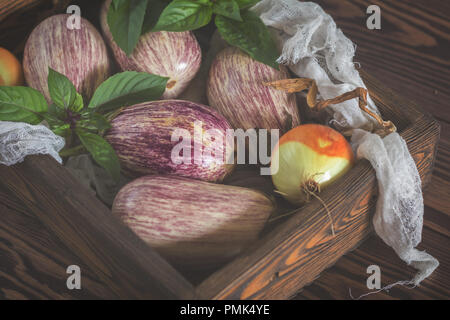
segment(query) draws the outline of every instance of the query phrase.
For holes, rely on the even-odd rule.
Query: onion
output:
[[[300,205],[307,201],[323,189],[335,181],[350,169],[354,161],[353,153],[350,145],[344,137],[337,131],[329,127],[316,124],[305,124],[294,128],[282,136],[279,141],[273,152],[271,166],[272,180],[279,193],[286,199],[293,204]]]

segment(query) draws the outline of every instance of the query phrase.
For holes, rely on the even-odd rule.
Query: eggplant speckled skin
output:
[[[170,78],[167,83],[166,90],[161,98],[166,99],[171,99],[175,98],[182,93],[199,70],[202,58],[201,49],[197,40],[192,32],[149,32],[141,36],[134,50],[129,56],[114,42],[107,23],[107,10],[111,1],[107,0],[102,6],[100,18],[102,29],[106,39],[120,68],[124,71],[128,70],[141,72],[145,72]]]
[[[73,83],[78,92],[82,94],[84,98],[89,99],[93,94],[96,88],[109,76],[110,68],[110,63],[106,46],[100,34],[90,22],[81,17],[81,29],[67,29],[67,20],[70,15],[61,14],[52,16],[41,22],[31,33],[25,45],[23,63],[24,76],[28,85],[42,92],[48,101],[51,101],[48,89],[48,84],[47,80],[49,67],[67,76]]]
[[[288,72],[284,66],[280,66],[280,71],[274,69],[253,59],[248,55],[236,47],[228,47],[219,53],[211,66],[207,86],[207,94],[209,105],[217,110],[226,117],[235,130],[240,128],[246,130],[251,128],[264,129],[280,129],[282,134],[291,116],[293,128],[301,123],[295,94],[288,94],[270,87],[266,87],[261,83],[271,81],[290,78]]]
[[[120,217],[137,235],[171,261],[179,264],[199,267],[223,262],[237,254],[250,243],[256,240],[266,221],[274,209],[273,202],[262,193],[246,188],[216,184],[174,176],[146,176],[135,180],[123,187],[116,197],[111,211]]]
[[[226,130],[231,128],[225,118],[209,107],[192,102],[181,100],[164,100],[143,103],[126,108],[111,121],[111,127],[105,135],[106,140],[113,146],[120,160],[124,173],[133,176],[139,176],[149,174],[173,174],[213,182],[221,181],[233,170],[234,165],[225,164],[226,143],[229,145],[227,157],[233,157],[232,139],[226,139]],[[207,130],[214,129],[221,133],[223,143],[219,152],[223,157],[223,163],[214,162],[213,155],[203,154],[203,164],[196,164],[194,160],[194,150],[204,152],[209,140],[197,138],[194,143],[194,121],[201,121],[203,133]],[[172,150],[182,139],[171,142],[171,136],[176,128],[185,129],[189,131],[192,138],[191,147],[191,163],[174,164],[171,157]]]

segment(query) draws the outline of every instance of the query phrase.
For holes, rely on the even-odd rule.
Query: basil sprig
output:
[[[278,69],[277,59],[278,53],[276,46],[268,29],[257,15],[247,10],[261,0],[172,0],[169,4],[167,0],[113,0],[108,12],[108,23],[115,42],[127,55],[131,54],[140,36],[148,32],[166,31],[175,32],[180,32],[198,29],[210,23],[215,13],[215,23],[221,35],[230,45],[238,47],[247,53],[253,58],[274,68]]]
[[[168,78],[150,74],[131,71],[121,72],[110,77],[97,88],[89,104],[85,105],[82,97],[76,90],[73,84],[67,77],[49,67],[48,80],[48,88],[52,102],[49,106],[42,93],[30,87],[16,87],[0,86],[0,120],[7,121],[24,122],[32,124],[37,124],[45,120],[54,133],[66,138],[66,146],[60,153],[63,157],[84,151],[90,153],[93,159],[101,166],[117,181],[120,175],[120,166],[118,158],[112,146],[101,136],[110,126],[109,119],[111,114],[126,106],[157,99],[163,94]],[[70,145],[71,141],[76,143]]]
[[[215,19],[215,23],[223,39],[227,41],[230,44],[239,48],[249,54],[253,58],[278,70],[278,64],[276,61],[279,55],[278,54],[277,47],[271,36],[270,32],[257,15],[250,11],[247,10],[241,13],[243,20],[242,22],[236,21],[221,15],[217,15]]]
[[[156,24],[151,31],[168,31],[177,32],[194,30],[202,27],[208,24],[211,20],[213,11],[212,6],[212,2],[209,0],[173,0],[162,12]]]
[[[114,40],[118,45],[127,55],[131,54],[139,39],[142,29],[147,6],[147,0],[114,0],[110,6],[107,15],[107,19],[110,30]]]

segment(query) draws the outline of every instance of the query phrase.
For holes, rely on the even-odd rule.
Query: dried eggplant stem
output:
[[[396,131],[395,125],[390,121],[385,121],[377,114],[367,108],[367,89],[360,87],[334,98],[321,101],[317,101],[317,86],[315,80],[306,78],[298,78],[296,79],[287,79],[270,82],[263,82],[263,85],[272,87],[278,90],[281,90],[290,93],[300,92],[307,89],[308,90],[307,99],[307,103],[310,108],[316,111],[320,111],[332,104],[337,104],[351,99],[358,98],[359,108],[375,119],[380,125],[383,128],[375,131],[380,137]]]

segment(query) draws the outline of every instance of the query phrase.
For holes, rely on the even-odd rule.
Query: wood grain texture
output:
[[[50,16],[57,13],[64,13],[71,0],[0,0],[0,31],[0,46],[5,47],[19,57],[21,57],[27,37],[33,28],[35,26],[41,21]]]
[[[157,257],[132,234],[125,245],[115,237],[105,237],[102,232],[123,229],[105,217],[110,214],[108,210],[90,210],[90,202],[85,203],[83,194],[74,204],[68,192],[79,193],[79,186],[67,189],[52,185],[36,167],[55,171],[57,176],[50,179],[67,179],[66,175],[54,161],[46,157],[31,157],[19,166],[0,170],[0,211],[2,215],[0,226],[0,299],[13,298],[88,298],[143,297],[162,296],[192,297],[192,287],[176,272]],[[376,81],[367,80],[371,93],[389,104],[390,108],[383,108],[385,117],[394,119],[408,141],[420,168],[424,182],[431,181],[425,192],[425,225],[421,249],[425,249],[441,261],[441,267],[417,289],[395,288],[390,292],[369,296],[376,299],[419,298],[449,298],[449,228],[450,152],[449,73],[449,4],[443,1],[413,1],[323,0],[318,2],[335,18],[337,23],[358,46],[357,57],[363,68],[395,92],[384,99],[386,90]],[[333,193],[331,189],[323,194],[331,200],[340,201],[354,210],[350,213],[335,208],[335,220],[339,226],[335,246],[331,245],[331,238],[325,212],[318,203],[310,203],[309,208],[314,214],[292,216],[287,222],[280,224],[244,255],[207,279],[196,289],[200,297],[286,298],[292,296],[302,286],[316,279],[312,285],[306,287],[297,295],[296,299],[349,299],[349,287],[355,296],[366,292],[366,266],[377,263],[382,268],[382,283],[386,284],[407,278],[414,273],[380,240],[373,235],[358,249],[338,259],[340,255],[358,245],[371,232],[370,217],[365,212],[375,204],[376,181],[368,163],[362,161],[357,168],[370,190],[364,190],[351,185],[351,172],[337,186],[352,191],[352,197],[347,199]],[[435,173],[432,177],[430,159],[434,153],[438,127],[417,111],[404,112],[411,109],[397,95],[406,97],[433,114],[441,122],[442,136],[436,160]],[[80,264],[87,281],[82,292],[68,291],[65,286],[67,264]],[[374,3],[381,6],[383,23],[381,32],[365,29],[366,7]],[[11,36],[0,34],[0,44],[7,38],[15,53],[21,53],[20,37],[16,34],[26,34],[30,31],[22,26]],[[13,13],[6,20],[0,19],[0,28],[16,25]],[[148,284],[153,273],[163,288],[155,288]],[[83,205],[86,211],[80,216],[75,207]],[[302,233],[309,234],[308,242],[300,238]],[[313,262],[302,260],[308,252]],[[300,223],[306,220],[311,223],[309,229]],[[411,119],[418,119],[413,127],[408,127]],[[335,266],[318,274],[335,261]],[[43,180],[50,188],[40,188]],[[329,255],[319,255],[327,247]],[[96,245],[99,240],[104,241],[100,248]],[[42,200],[46,201],[45,208],[39,204]],[[134,285],[121,282],[124,278]],[[57,218],[48,216],[54,212]],[[4,180],[4,170],[8,172]]]
[[[236,260],[212,275],[197,287],[198,296],[205,298],[226,299],[283,299],[291,297],[300,288],[314,281],[324,269],[334,264],[340,257],[360,244],[370,233],[372,229],[370,219],[374,211],[377,192],[377,186],[374,171],[366,161],[359,161],[355,167],[332,187],[323,191],[321,197],[331,210],[337,238],[332,237],[329,230],[329,223],[324,207],[317,201],[312,201],[303,207],[298,213],[266,235]],[[424,185],[429,181],[439,133],[439,125],[412,103],[401,100],[377,81],[364,74],[364,78],[372,97],[380,109],[384,117],[392,120],[400,128],[405,128],[399,131],[407,143],[416,163]]]
[[[51,241],[57,239],[56,245],[50,247],[34,257],[27,252],[25,258],[6,249],[0,251],[8,257],[9,263],[1,263],[0,288],[11,288],[5,295],[32,289],[36,286],[34,279],[41,279],[41,294],[53,294],[43,280],[48,274],[52,275],[51,283],[59,286],[58,294],[62,295],[69,290],[64,288],[67,277],[61,269],[62,265],[57,261],[47,264],[47,268],[43,270],[33,265],[46,265],[45,259],[52,260],[47,255],[68,257],[63,253],[68,250],[73,260],[70,264],[80,265],[95,281],[93,286],[89,282],[85,283],[83,291],[98,298],[105,296],[127,299],[136,298],[192,298],[193,289],[190,284],[118,219],[94,196],[78,183],[65,168],[48,156],[29,156],[23,163],[10,167],[0,165],[0,202],[8,214],[26,214],[35,218],[45,230],[39,237],[40,241]],[[27,225],[18,224],[8,232],[23,238],[22,242],[32,244],[35,239],[28,232]],[[0,241],[6,248],[17,244],[10,235]],[[30,275],[17,277],[18,270],[27,258],[31,264],[28,270],[23,270],[21,275]],[[11,281],[20,281],[22,286],[11,287]],[[7,230],[2,219],[1,231]],[[49,240],[45,240],[48,234],[53,235]],[[100,285],[102,290],[97,290]]]
[[[6,0],[0,0],[0,16],[3,20],[5,18],[12,13],[22,10],[26,9],[31,8],[39,4],[40,1],[32,0],[18,0],[14,1]]]
[[[318,0],[319,4],[332,15],[338,25],[357,46],[355,61],[360,63],[361,67],[397,94],[413,101],[438,119],[441,126],[441,135],[433,173],[430,182],[424,190],[425,209],[424,220],[423,239],[419,248],[424,249],[440,260],[440,265],[433,275],[422,283],[420,287],[413,290],[403,287],[396,287],[389,291],[369,296],[364,299],[448,299],[450,295],[450,257],[448,249],[450,242],[449,230],[450,200],[450,110],[449,106],[450,90],[450,25],[448,18],[450,11],[450,2],[435,0],[406,0],[386,1],[352,0]],[[382,286],[410,278],[414,275],[414,269],[405,267],[404,263],[377,237],[373,236],[357,249],[340,259],[335,266],[323,272],[313,284],[302,289],[295,299],[350,299],[349,287],[355,297],[369,291],[366,286],[366,267],[372,264],[379,264],[382,274]],[[382,30],[368,30],[365,26],[367,16],[365,12],[367,7],[373,3],[381,7]]]

